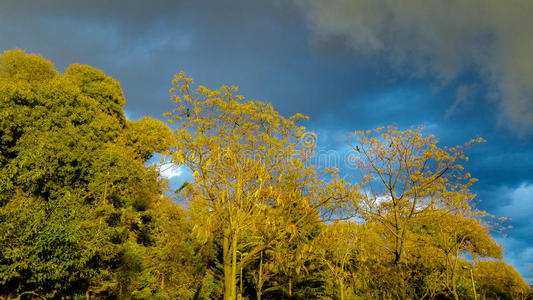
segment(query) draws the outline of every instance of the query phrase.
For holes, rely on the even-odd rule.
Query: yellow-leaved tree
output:
[[[315,241],[317,246],[315,251],[321,262],[327,267],[326,271],[330,274],[335,281],[338,289],[337,297],[342,300],[346,299],[345,281],[352,276],[348,270],[359,249],[361,248],[362,241],[361,238],[365,235],[362,233],[363,225],[348,221],[346,222],[335,222],[328,224]]]
[[[474,270],[475,281],[480,294],[482,295],[483,299],[521,299],[519,300],[531,299],[533,292],[531,288],[517,270],[512,266],[502,261],[480,261],[475,265]]]
[[[412,229],[419,215],[438,210],[452,213],[473,211],[469,203],[476,196],[468,190],[474,180],[461,164],[468,159],[464,153],[472,144],[482,142],[481,138],[469,141],[465,145],[452,147],[439,147],[437,139],[432,135],[424,136],[420,128],[401,131],[393,127],[373,129],[373,131],[355,131],[358,142],[352,146],[356,154],[355,164],[362,174],[365,197],[361,204],[360,210],[364,219],[381,223],[387,229],[388,249],[394,256],[393,265],[398,266],[399,297],[404,298],[408,278],[402,274],[400,267],[408,256],[406,252],[406,242],[413,237]]]
[[[489,225],[480,217],[487,216],[485,212],[473,211],[468,214],[458,212],[452,213],[438,210],[436,211],[430,211],[418,217],[416,226],[418,235],[418,239],[417,243],[424,243],[425,246],[433,247],[437,251],[431,259],[441,267],[444,273],[433,281],[443,286],[443,292],[447,293],[455,299],[459,299],[460,297],[457,284],[465,268],[469,268],[468,257],[477,258],[489,257],[501,259],[503,255],[501,247],[496,242],[489,234]]]
[[[171,122],[180,122],[175,131],[175,150],[171,161],[180,166],[185,165],[193,171],[194,182],[182,191],[189,199],[191,208],[199,219],[194,229],[198,236],[207,240],[218,234],[222,236],[222,262],[224,273],[224,299],[235,299],[238,295],[236,290],[238,273],[252,259],[276,240],[290,239],[297,234],[301,225],[310,220],[316,220],[318,215],[329,212],[339,200],[349,198],[346,191],[351,191],[333,172],[329,172],[331,180],[326,183],[321,180],[320,173],[308,162],[313,152],[315,142],[304,142],[305,128],[297,125],[297,121],[305,117],[301,113],[285,119],[272,106],[259,101],[245,101],[244,97],[235,94],[237,88],[233,86],[223,86],[217,90],[210,90],[202,85],[192,89],[193,80],[180,72],[173,81],[172,99],[178,105],[173,111],[166,114]],[[268,240],[258,237],[257,242],[242,244],[243,237],[250,241],[255,234],[266,229],[272,233]]]

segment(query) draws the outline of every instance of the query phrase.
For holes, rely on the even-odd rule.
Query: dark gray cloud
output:
[[[349,46],[360,55],[375,58],[384,57],[401,69],[408,75],[421,76],[434,76],[444,84],[452,82],[464,71],[473,68],[483,77],[485,83],[495,95],[502,117],[501,124],[525,134],[531,134],[533,126],[533,22],[531,16],[533,12],[533,2],[527,0],[510,2],[494,0],[456,1],[435,1],[413,0],[405,1],[383,0],[346,0],[318,1],[296,0],[307,14],[309,23],[318,39],[331,36],[343,36]]]
[[[30,52],[38,53],[53,61],[60,71],[75,62],[88,64],[101,69],[121,82],[127,98],[126,111],[132,119],[148,114],[157,117],[172,108],[168,93],[173,75],[182,69],[208,88],[224,84],[237,84],[245,96],[270,102],[286,116],[298,112],[312,116],[307,127],[318,132],[320,147],[342,151],[346,149],[346,132],[395,124],[401,128],[422,125],[447,145],[459,144],[481,135],[488,141],[472,149],[467,169],[480,180],[473,188],[482,201],[480,207],[498,216],[512,215],[514,227],[502,241],[508,250],[508,258],[525,276],[532,246],[530,223],[515,214],[533,201],[533,147],[531,143],[533,120],[532,92],[533,82],[533,36],[529,17],[533,11],[531,2],[476,1],[393,1],[341,0],[308,2],[303,0],[249,1],[245,0],[217,1],[200,0],[190,1],[157,0],[151,1],[58,1],[5,0],[0,2],[0,51],[17,47]]]
[[[306,47],[306,38],[294,32],[295,25],[290,6],[281,6],[274,1],[272,5],[258,5],[245,1],[216,2],[212,1],[177,2],[173,1],[137,1],[126,5],[119,1],[45,1],[35,3],[31,1],[5,1],[0,4],[0,14],[2,25],[0,29],[0,46],[4,49],[18,47],[40,53],[57,63],[61,69],[73,62],[87,63],[103,69],[123,83],[128,99],[127,109],[133,114],[161,113],[169,109],[168,87],[173,75],[183,69],[205,85],[216,85],[238,83],[245,92],[262,89],[268,91],[264,97],[275,96],[279,85],[285,84],[283,68],[299,77],[303,59],[296,59],[298,48]],[[151,104],[151,110],[146,112],[147,102]],[[277,21],[271,20],[274,13]]]

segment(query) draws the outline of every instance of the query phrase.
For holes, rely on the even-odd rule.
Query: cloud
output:
[[[497,105],[501,111],[499,123],[509,128],[524,133],[533,127],[533,20],[531,16],[533,12],[533,2],[527,0],[510,2],[494,0],[454,1],[435,1],[413,0],[405,1],[383,0],[341,0],[321,1],[295,0],[306,14],[309,25],[318,43],[334,38],[342,37],[355,54],[376,59],[384,58],[401,72],[416,77],[434,76],[443,84],[450,84],[466,72],[474,70],[490,88],[487,91],[489,97],[497,100]],[[450,113],[456,109],[457,104],[449,108]]]
[[[312,97],[313,103],[306,103],[307,113],[320,105],[321,97],[312,91],[307,93],[314,97],[301,96],[306,84],[312,81],[320,81],[324,70],[318,70],[306,60],[307,40],[305,21],[293,3],[283,0],[260,2],[242,0],[216,1],[207,0],[187,1],[158,0],[150,1],[85,1],[77,0],[67,1],[53,0],[38,2],[27,0],[0,0],[0,50],[19,48],[42,55],[57,64],[59,71],[74,62],[88,64],[103,70],[108,74],[121,82],[127,100],[126,108],[134,117],[149,114],[159,117],[165,112],[173,108],[168,92],[173,75],[183,70],[198,82],[211,88],[216,88],[223,84],[238,84],[243,95],[256,97],[267,102],[275,102],[277,109],[286,114],[296,113],[291,103],[297,100],[301,103]]]
[[[463,107],[467,107],[472,105],[473,99],[476,95],[476,93],[479,88],[479,84],[463,84],[458,87],[456,91],[456,95],[455,100],[451,106],[446,110],[444,118],[448,118],[453,115],[461,112]]]
[[[531,269],[533,261],[533,248],[529,242],[518,239],[509,236],[504,238],[498,237],[495,238],[497,242],[501,245],[505,254],[504,261],[514,266],[526,280],[531,281]]]
[[[533,183],[528,183],[526,182],[513,189],[507,188],[502,188],[501,192],[507,200],[507,204],[499,208],[498,213],[501,216],[511,218],[511,222],[518,223],[522,223],[529,224],[531,219],[531,212],[533,212]]]
[[[319,145],[326,165],[334,165],[344,159],[346,132],[393,124],[403,128],[425,124],[428,132],[436,134],[445,145],[453,146],[480,135],[489,141],[473,148],[466,168],[481,181],[472,188],[482,200],[483,208],[496,215],[498,209],[510,201],[499,196],[511,194],[514,189],[501,190],[499,186],[517,187],[520,182],[531,181],[533,166],[531,144],[510,135],[505,127],[495,128],[496,119],[514,129],[531,127],[531,92],[533,67],[530,16],[533,2],[482,0],[460,1],[325,0],[221,1],[206,0],[184,1],[164,0],[142,1],[97,0],[93,1],[71,0],[1,0],[0,5],[0,50],[18,48],[41,54],[55,63],[60,71],[73,62],[88,64],[101,69],[120,82],[126,95],[128,118],[136,119],[148,114],[157,118],[174,107],[167,94],[173,74],[183,69],[199,83],[212,88],[225,84],[238,84],[242,95],[272,103],[285,116],[298,112],[310,115],[312,120],[303,124],[319,133]],[[173,189],[180,187],[184,181],[193,181],[191,170],[183,167],[165,175],[170,176],[183,172],[169,180]],[[525,231],[515,222],[513,232],[522,241]],[[487,95],[498,101],[484,102]]]
[[[514,227],[507,231],[508,237],[504,238],[498,238],[504,249],[505,259],[508,263],[513,264],[525,278],[529,273],[529,266],[525,263],[533,263],[533,237],[530,232],[533,232],[533,225],[531,222],[531,213],[533,210],[533,182],[524,182],[518,186],[513,188],[507,187],[500,187],[499,192],[500,196],[498,200],[504,204],[500,207],[495,212],[498,217],[504,217],[509,218],[505,225],[511,225]]]
[[[176,164],[171,163],[167,163],[160,166],[160,172],[161,176],[169,180],[175,177],[178,177],[183,175],[184,173],[182,168],[175,165]]]

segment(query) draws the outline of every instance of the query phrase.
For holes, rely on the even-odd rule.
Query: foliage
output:
[[[123,110],[125,100],[119,83],[101,71],[85,65],[73,64],[62,75],[44,58],[15,50],[0,55],[0,299],[416,299],[469,299],[479,295],[491,299],[527,299],[532,291],[515,269],[501,261],[503,251],[491,236],[492,225],[486,221],[487,214],[473,208],[470,188],[474,181],[462,165],[466,150],[482,138],[451,148],[440,146],[435,136],[425,136],[421,128],[402,131],[392,127],[357,133],[353,151],[361,182],[348,183],[334,170],[324,170],[312,165],[316,136],[298,124],[307,117],[298,114],[286,119],[271,104],[246,100],[230,85],[213,91],[202,86],[192,89],[193,81],[182,73],[175,77],[172,99],[178,106],[166,116],[176,128],[172,132],[165,123],[147,116],[137,121],[126,120]],[[175,166],[191,169],[195,179],[178,190],[172,200],[156,166],[145,164],[155,152],[171,156]]]
[[[223,86],[218,90],[210,90],[201,85],[194,93],[190,89],[193,80],[180,73],[173,82],[177,89],[173,99],[178,107],[166,116],[172,117],[168,122],[179,121],[181,125],[176,129],[174,138],[176,151],[171,160],[179,165],[185,165],[194,171],[195,182],[187,186],[186,195],[190,196],[192,209],[200,216],[195,227],[196,232],[205,239],[213,238],[214,229],[219,229],[222,236],[225,299],[236,298],[237,270],[244,268],[249,261],[275,241],[285,238],[292,239],[298,232],[299,224],[314,216],[316,209],[332,206],[335,201],[345,197],[342,181],[337,178],[327,184],[323,189],[315,168],[306,164],[314,147],[301,142],[305,129],[295,124],[304,116],[298,114],[288,119],[280,115],[271,105],[256,101],[245,102],[243,96],[235,95],[236,87]],[[261,235],[252,247],[244,248],[241,242],[243,236],[252,236],[262,225],[277,233],[265,241]]]
[[[136,121],[126,121],[122,109],[125,102],[119,83],[97,69],[82,65],[70,65],[63,75],[56,72],[51,63],[36,55],[26,55],[22,50],[5,51],[0,58],[0,103],[2,114],[0,120],[0,189],[0,214],[5,221],[1,226],[2,251],[0,255],[2,289],[11,296],[28,292],[46,296],[80,293],[116,297],[132,293],[142,272],[143,248],[154,243],[150,227],[153,201],[158,198],[162,186],[158,181],[158,174],[143,165],[154,151],[163,151],[168,148],[170,132],[162,122],[147,118]]]
[[[70,203],[71,199],[67,196],[56,200],[47,202],[42,199],[18,193],[0,212],[0,243],[2,250],[2,256],[0,262],[0,283],[6,290],[27,291],[39,291],[44,296],[53,296],[57,293],[70,293],[84,284],[84,279],[90,275],[85,267],[96,251],[90,244],[97,243],[97,227],[82,216],[88,211],[78,209]]]
[[[531,298],[532,291],[530,287],[517,271],[511,266],[502,261],[479,261],[474,268],[474,274],[478,289],[480,294],[489,299],[526,299],[529,295]]]

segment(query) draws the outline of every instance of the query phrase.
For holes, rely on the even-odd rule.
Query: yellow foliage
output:
[[[421,128],[400,131],[394,127],[376,129],[372,131],[357,131],[353,134],[358,140],[358,144],[353,146],[359,157],[355,163],[363,176],[363,183],[365,198],[361,207],[362,217],[367,220],[380,222],[388,229],[392,242],[390,247],[395,256],[395,265],[403,259],[406,239],[409,234],[410,225],[416,217],[428,212],[442,210],[449,212],[472,211],[469,203],[473,197],[468,189],[475,180],[468,173],[463,174],[464,167],[459,162],[465,159],[464,153],[473,143],[482,142],[479,138],[468,142],[464,145],[451,148],[438,146],[438,141],[433,135],[423,136]]]
[[[244,97],[235,94],[237,88],[233,86],[223,86],[217,90],[210,90],[200,85],[193,93],[190,86],[194,81],[182,72],[175,76],[173,84],[179,92],[171,97],[178,107],[166,116],[180,123],[175,131],[173,163],[184,165],[193,170],[194,182],[186,189],[191,205],[202,225],[197,227],[202,229],[201,235],[221,233],[224,241],[225,297],[233,298],[235,294],[234,276],[237,265],[236,252],[241,248],[240,240],[245,233],[249,238],[262,226],[268,225],[272,231],[277,233],[270,241],[260,244],[248,251],[247,255],[241,255],[238,263],[242,265],[276,239],[292,238],[298,234],[298,227],[303,219],[316,216],[318,208],[333,209],[335,200],[344,199],[345,189],[340,179],[333,174],[334,180],[327,185],[322,184],[315,169],[308,162],[316,145],[302,142],[306,128],[296,125],[297,120],[307,118],[300,114],[285,119],[271,105],[258,101],[245,101]],[[290,219],[291,212],[297,207],[308,209],[297,219]]]

